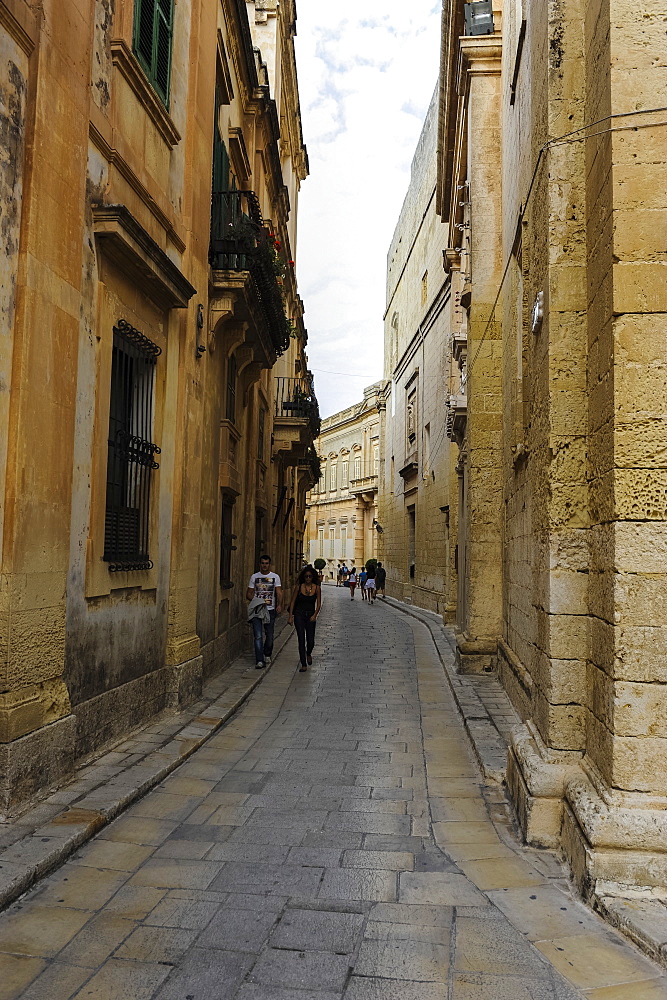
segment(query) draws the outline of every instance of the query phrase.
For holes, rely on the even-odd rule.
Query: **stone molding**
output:
[[[113,64],[119,71],[124,78],[160,133],[170,149],[177,145],[181,141],[181,136],[165,107],[149,82],[139,62],[124,39],[118,38],[112,40],[110,44]]]
[[[89,123],[89,136],[94,145],[102,154],[109,164],[117,169],[119,173],[150,211],[165,231],[168,238],[178,252],[184,252],[186,244],[174,227],[169,217],[159,206],[144,184],[140,181],[132,167],[113,145],[113,139],[107,138],[103,132],[108,130],[108,123],[98,113],[98,121]],[[91,105],[91,114],[95,115],[95,106]]]
[[[514,728],[511,735],[507,765],[507,784],[510,797],[516,813],[522,833],[527,843],[534,846],[556,848],[560,846],[563,817],[564,790],[566,781],[580,761],[581,756],[577,751],[575,761],[571,753],[548,751],[533,725],[529,723]]]
[[[93,205],[93,230],[98,241],[103,245],[104,251],[120,267],[134,279],[143,277],[146,282],[146,292],[160,304],[165,304],[170,308],[186,308],[190,299],[196,291],[180,270],[124,205]]]
[[[28,57],[30,57],[35,48],[39,31],[38,24],[34,16],[20,0],[0,0],[0,23]]]
[[[634,808],[605,801],[588,776],[582,771],[567,780],[565,791],[565,798],[591,847],[608,849],[653,851],[667,854],[667,810],[658,808],[643,808],[639,805]]]
[[[501,72],[502,48],[502,38],[498,35],[490,35],[488,36],[465,36],[459,39],[459,61],[457,69],[457,90],[460,95],[465,94],[467,87],[466,78],[471,75],[494,76],[499,76]]]

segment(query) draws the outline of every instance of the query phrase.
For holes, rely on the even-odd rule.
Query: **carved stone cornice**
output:
[[[96,239],[102,246],[106,255],[124,271],[136,280],[141,277],[143,290],[157,302],[170,308],[186,308],[196,289],[185,277],[179,268],[167,255],[124,205],[93,205],[93,227]]]
[[[473,75],[480,76],[499,76],[501,72],[502,46],[502,37],[498,35],[490,35],[486,36],[465,36],[459,39],[459,60],[457,70],[457,92],[462,96],[466,90],[466,79]]]
[[[461,270],[461,250],[457,248],[449,248],[444,250],[443,251],[443,266],[446,273],[450,274],[452,270]]]

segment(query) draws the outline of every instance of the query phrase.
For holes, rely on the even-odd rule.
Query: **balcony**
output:
[[[211,281],[214,293],[234,292],[234,318],[250,321],[264,350],[264,366],[271,367],[275,361],[289,346],[291,327],[285,313],[282,285],[287,265],[281,258],[272,235],[264,223],[256,194],[252,191],[215,192],[212,197],[209,260],[212,271]]]
[[[452,334],[451,345],[452,358],[462,372],[465,365],[467,356],[467,334],[462,330],[457,330]]]
[[[304,471],[308,476],[310,480],[309,489],[319,482],[321,475],[321,461],[314,447],[311,447],[304,458],[299,459],[298,464],[299,469]]]
[[[446,404],[446,429],[448,438],[461,446],[465,434],[467,419],[467,395],[458,393],[448,396]]]
[[[275,389],[274,420],[274,453],[281,452],[287,453],[288,464],[298,465],[312,450],[313,441],[318,437],[320,430],[320,420],[319,407],[314,391],[312,378],[276,377],[274,381]]]

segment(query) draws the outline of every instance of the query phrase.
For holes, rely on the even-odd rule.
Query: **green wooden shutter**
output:
[[[227,192],[229,189],[229,179],[230,163],[228,153],[219,129],[219,116],[221,105],[219,94],[216,90],[214,133],[213,164],[213,193]]]
[[[163,102],[167,105],[169,98],[173,24],[173,12],[174,0],[135,0],[134,50],[147,75]]]

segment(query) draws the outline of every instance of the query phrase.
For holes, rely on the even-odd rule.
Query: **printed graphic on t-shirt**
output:
[[[273,577],[263,576],[257,576],[255,580],[255,592],[256,596],[261,598],[270,609],[274,606],[275,581]]]

